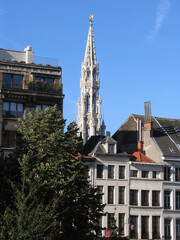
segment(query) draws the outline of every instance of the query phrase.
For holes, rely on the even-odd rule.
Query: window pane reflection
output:
[[[3,74],[3,87],[11,88],[11,74]]]
[[[4,117],[13,118],[11,117],[16,118],[16,117],[18,118],[22,118],[23,116],[23,104],[21,103],[8,102],[4,102],[3,107],[3,115]]]
[[[13,88],[21,88],[22,84],[22,76],[20,75],[13,75]]]
[[[23,116],[23,104],[18,103],[17,106],[17,116],[18,118],[22,118]]]

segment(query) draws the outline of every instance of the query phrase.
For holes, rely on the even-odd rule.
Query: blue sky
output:
[[[152,115],[156,116],[174,118],[180,118],[179,104],[180,88],[180,0],[174,0],[59,0],[33,0],[29,1],[21,0],[0,0],[0,48],[23,50],[26,46],[30,45],[37,56],[42,56],[59,59],[59,64],[62,68],[62,79],[65,97],[64,102],[64,117],[68,123],[77,118],[77,103],[80,91],[81,62],[83,61],[89,25],[89,15],[94,14],[93,28],[97,58],[100,70],[100,93],[102,100],[102,113],[108,130],[113,134],[128,117],[131,113],[144,114],[144,102],[151,101]]]

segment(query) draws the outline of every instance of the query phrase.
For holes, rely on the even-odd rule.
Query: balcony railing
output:
[[[43,82],[45,81],[31,81],[33,82],[29,82],[27,86],[28,86],[28,90],[30,90],[38,92],[43,92],[56,93],[61,92],[61,87],[57,86],[54,86],[54,84]]]

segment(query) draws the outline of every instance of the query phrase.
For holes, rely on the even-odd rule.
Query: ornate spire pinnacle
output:
[[[93,29],[92,28],[93,22],[92,24],[93,20],[93,16],[94,15],[90,14],[89,21],[90,21],[89,26],[88,38],[87,40],[86,49],[85,53],[84,62],[86,62],[89,66],[94,64],[95,62],[96,64],[96,55],[94,41]]]
[[[90,15],[89,20],[90,22],[91,27],[92,25],[93,15],[91,14]]]

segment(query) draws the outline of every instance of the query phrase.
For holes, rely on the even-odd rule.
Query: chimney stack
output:
[[[145,131],[149,131],[150,133],[150,137],[153,137],[153,122],[151,120],[151,102],[149,101],[150,102],[145,102],[144,104],[145,116],[145,120],[144,127]]]

